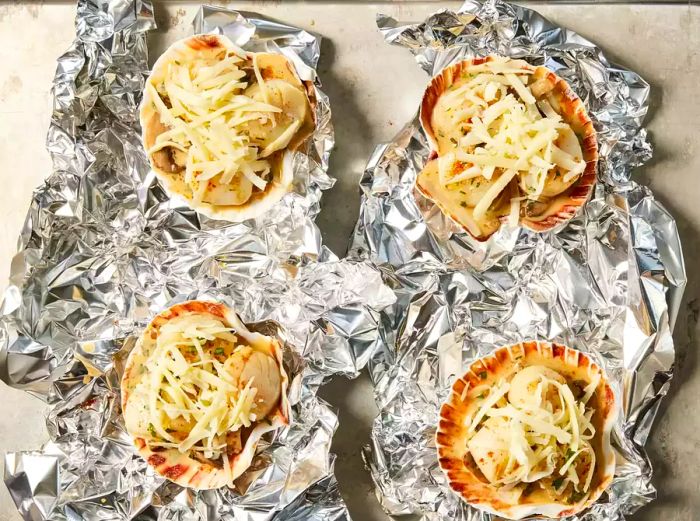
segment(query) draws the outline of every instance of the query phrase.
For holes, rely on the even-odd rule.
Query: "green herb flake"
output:
[[[226,353],[225,352],[223,347],[219,347],[214,350],[214,354],[218,356],[222,356]]]
[[[488,375],[487,371],[482,371],[478,373],[480,379],[484,380],[486,379]]]
[[[559,490],[563,483],[564,479],[563,477],[559,477],[552,482],[552,486],[553,486],[555,490]]]
[[[157,435],[154,425],[151,423],[149,423],[148,426],[148,431],[151,436],[155,438]]]
[[[486,392],[482,392],[478,397],[478,399],[482,399],[486,397]]]
[[[450,141],[455,145],[459,144],[458,143],[456,139],[454,137],[450,137]]]
[[[576,452],[571,449],[568,449],[565,456],[566,461],[567,461],[572,457],[573,457],[575,453]]]
[[[572,504],[579,502],[584,496],[585,494],[581,492],[579,492],[573,491],[569,499],[569,503]]]

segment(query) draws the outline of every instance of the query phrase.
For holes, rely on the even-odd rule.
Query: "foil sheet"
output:
[[[648,189],[632,180],[632,170],[651,158],[651,149],[642,123],[648,107],[649,86],[638,74],[610,63],[598,47],[568,29],[556,25],[535,12],[503,1],[467,1],[456,11],[440,10],[421,23],[403,24],[381,14],[376,21],[387,42],[407,48],[430,76],[464,57],[497,53],[548,66],[568,81],[584,101],[597,129],[600,148],[599,184],[583,211],[563,228],[547,233],[503,229],[482,244],[461,232],[428,201],[414,198],[415,176],[425,164],[429,149],[416,116],[391,141],[376,148],[361,179],[362,201],[359,219],[350,246],[349,258],[368,259],[377,266],[398,297],[395,304],[381,312],[381,332],[385,345],[371,359],[370,370],[379,412],[372,427],[371,444],[364,452],[382,506],[390,515],[418,514],[423,521],[487,520],[493,517],[470,507],[451,491],[437,461],[434,437],[441,403],[446,399],[455,377],[461,375],[471,361],[499,347],[527,340],[555,340],[588,353],[605,368],[623,408],[612,437],[618,463],[615,478],[607,493],[591,509],[570,519],[593,521],[620,520],[654,498],[651,464],[643,448],[660,401],[668,390],[675,355],[671,335],[686,280],[681,248],[674,220]]]
[[[317,390],[331,374],[356,375],[378,346],[378,311],[395,300],[376,269],[362,263],[338,260],[322,243],[314,221],[322,191],[334,183],[326,173],[333,137],[328,99],[317,87],[317,127],[307,153],[296,155],[294,189],[265,217],[236,224],[211,220],[168,200],[151,173],[139,139],[138,104],[148,71],[147,32],[155,27],[152,6],[147,0],[79,0],[74,45],[59,58],[53,87],[54,105],[47,143],[55,169],[35,192],[21,236],[0,318],[0,377],[8,384],[42,398],[52,405],[46,423],[51,440],[39,451],[6,454],[4,481],[25,520],[267,520],[341,520],[350,518],[337,490],[330,447],[338,417],[317,395]],[[119,383],[125,357],[142,329],[156,313],[177,302],[193,298],[219,300],[233,307],[244,321],[283,337],[287,346],[285,362],[293,376],[290,392],[293,414],[290,426],[267,438],[252,466],[237,482],[237,489],[199,492],[184,489],[161,478],[136,454],[119,411]],[[321,39],[302,30],[266,20],[257,15],[204,7],[195,19],[195,32],[220,31],[245,48],[278,50],[293,60],[303,78],[318,84],[315,70]]]

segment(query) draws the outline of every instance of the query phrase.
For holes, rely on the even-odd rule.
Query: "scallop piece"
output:
[[[516,406],[522,406],[536,402],[538,397],[536,396],[537,388],[543,378],[548,378],[562,384],[566,383],[565,378],[557,372],[544,366],[536,365],[532,365],[524,368],[514,375],[510,385],[510,389],[508,393],[508,400]],[[557,393],[556,389],[546,389],[546,399],[553,399]],[[554,392],[554,396],[550,395]],[[553,386],[546,386],[551,388]]]
[[[288,146],[305,119],[309,110],[307,96],[301,89],[283,80],[275,79],[264,82],[264,88],[257,82],[244,91],[246,95],[260,102],[266,102],[283,110],[281,113],[265,113],[258,119],[246,123],[245,128],[252,142],[261,147],[260,157],[265,157]]]
[[[467,446],[471,455],[479,469],[489,482],[493,483],[497,481],[508,463],[509,455],[508,422],[503,418],[497,417],[493,417],[486,420],[481,427],[472,438],[468,441]]]
[[[149,421],[148,386],[148,381],[141,381],[134,388],[129,399],[123,408],[123,413],[126,429],[132,436],[147,437],[151,437],[148,429]]]
[[[167,146],[150,154],[150,159],[153,165],[164,172],[171,173],[178,173],[184,171],[186,159],[186,154],[174,147]],[[158,113],[154,111],[151,116],[143,125],[145,124],[145,134],[148,139],[144,138],[144,145],[147,150],[155,145],[158,136],[170,130],[170,127],[163,123]]]
[[[278,403],[281,392],[281,381],[280,370],[276,360],[264,352],[254,350],[247,345],[237,349],[227,363],[230,371],[240,388],[245,387],[252,378],[251,387],[256,389],[255,404],[255,412],[259,420],[266,417]]]
[[[473,207],[492,184],[498,176],[494,175],[491,180],[480,177],[453,184],[446,187],[440,182],[438,170],[438,160],[429,161],[417,177],[416,184],[417,191],[435,203],[441,211],[472,236],[479,240],[485,239],[494,233],[500,226],[500,218],[508,213],[504,206],[506,190],[496,199],[482,219],[476,220],[473,216]]]
[[[166,425],[167,425],[168,432],[171,432],[171,435],[179,441],[186,439],[188,435],[192,430],[196,423],[192,417],[188,420],[181,416],[168,420]]]
[[[160,169],[169,173],[179,173],[185,170],[185,165],[186,157],[185,153],[173,147],[165,147],[152,153],[151,158],[154,164]]]
[[[436,104],[432,115],[431,124],[435,134],[435,139],[438,150],[442,153],[448,150],[456,148],[456,145],[467,132],[471,125],[470,121],[472,116],[478,114],[480,107],[464,107],[461,99],[455,96],[441,96]]]
[[[560,167],[556,166],[548,172],[542,193],[543,196],[551,197],[562,193],[578,181],[581,175],[573,176],[567,181],[565,179],[569,171]],[[559,135],[555,143],[556,146],[573,157],[576,162],[580,161],[583,157],[581,146],[577,137],[571,128],[567,128],[559,130]]]
[[[238,172],[229,183],[221,183],[218,177],[213,179],[209,180],[205,193],[202,199],[204,202],[219,206],[235,205],[237,206],[245,203],[252,197],[253,185],[241,172]]]
[[[252,387],[256,388],[257,392],[255,398],[256,407],[255,411],[259,418],[264,418],[271,412],[278,403],[281,391],[281,381],[279,369],[276,361],[270,356],[259,351],[255,351],[247,362],[243,371],[240,376],[241,384],[245,385],[252,379]]]

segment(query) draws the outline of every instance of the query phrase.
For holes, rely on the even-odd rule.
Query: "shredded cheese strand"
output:
[[[557,496],[569,495],[568,502],[575,503],[589,493],[596,466],[596,454],[589,441],[596,433],[591,421],[594,409],[586,407],[601,379],[597,374],[583,391],[583,395],[577,400],[561,375],[550,369],[539,366],[528,366],[502,378],[491,387],[488,396],[484,397],[483,389],[464,389],[463,399],[469,396],[482,400],[475,412],[464,420],[468,426],[467,447],[477,465],[492,484],[505,487],[516,487],[523,483],[534,483],[547,478],[549,485]]]
[[[140,385],[145,385],[148,398],[148,416],[149,444],[176,449],[182,452],[193,450],[203,453],[204,457],[215,459],[224,456],[227,447],[226,435],[248,426],[256,420],[255,407],[256,388],[251,377],[241,389],[230,372],[231,364],[236,362],[237,339],[232,330],[214,317],[191,313],[172,318],[160,327],[155,347],[147,362],[150,374]],[[225,351],[223,347],[215,349],[204,345],[208,341],[220,342],[231,354],[223,364],[216,359],[217,353],[221,356]]]
[[[547,98],[536,99],[532,89],[542,94],[542,80],[531,80],[532,71],[523,61],[498,57],[478,65],[470,65],[463,73],[464,82],[444,92],[439,117],[443,140],[449,136],[454,148],[442,153],[438,160],[440,182],[445,189],[455,191],[467,190],[476,185],[463,183],[481,176],[489,182],[494,175],[510,171],[508,177],[517,178],[519,187],[525,194],[511,194],[509,211],[504,212],[511,224],[516,216],[515,205],[519,207],[525,199],[540,200],[565,190],[585,171],[586,163],[582,158],[581,147],[569,125],[565,123]],[[508,184],[503,182],[492,185],[472,211],[476,222],[480,222]],[[568,142],[567,148],[560,145],[559,139]],[[466,163],[459,168],[454,168],[457,162]]]
[[[266,159],[274,152],[284,148],[301,128],[302,122],[297,113],[305,113],[306,107],[281,108],[306,102],[305,97],[293,96],[291,100],[284,97],[287,90],[299,91],[298,87],[279,80],[274,80],[278,86],[273,88],[264,78],[258,63],[258,56],[234,49],[222,54],[207,56],[205,52],[194,60],[174,60],[166,65],[163,72],[148,80],[146,90],[161,121],[168,128],[157,137],[155,143],[147,152],[159,168],[181,175],[194,201],[220,205],[242,205],[251,198],[254,190],[264,191],[271,180],[272,163]],[[252,61],[252,76],[256,83],[250,91],[243,67],[250,66]],[[267,131],[274,131],[269,138],[265,137]],[[255,87],[261,99],[256,99]],[[156,160],[154,154],[161,154]]]

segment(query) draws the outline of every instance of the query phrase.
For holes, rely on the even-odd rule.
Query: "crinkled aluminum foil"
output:
[[[468,506],[450,490],[437,462],[434,436],[440,407],[456,377],[475,359],[498,347],[529,339],[556,340],[587,352],[605,367],[624,408],[614,431],[613,442],[617,457],[616,477],[608,491],[595,506],[572,520],[619,520],[654,498],[650,463],[643,448],[661,398],[668,389],[674,358],[672,331],[686,279],[676,223],[648,189],[630,180],[631,170],[647,161],[652,153],[642,123],[647,110],[649,85],[635,73],[610,64],[598,47],[567,29],[558,27],[534,11],[503,2],[467,1],[457,12],[440,11],[419,24],[404,25],[380,15],[377,24],[388,42],[407,47],[430,76],[465,56],[498,53],[545,65],[567,79],[584,101],[597,127],[600,149],[599,185],[581,214],[559,231],[539,234],[523,230],[503,230],[482,244],[459,232],[429,202],[422,200],[428,218],[424,218],[413,195],[414,180],[430,152],[416,117],[390,143],[379,146],[369,161],[361,183],[363,194],[361,213],[350,248],[351,258],[372,260],[397,295],[397,303],[381,312],[382,335],[386,345],[372,358],[370,369],[380,412],[373,425],[371,445],[364,453],[384,509],[391,514],[420,514],[422,520],[486,520],[492,517]]]
[[[350,518],[338,492],[329,450],[338,417],[315,393],[330,374],[356,375],[377,347],[378,310],[395,299],[375,269],[361,263],[338,260],[322,243],[313,219],[318,212],[321,190],[333,185],[325,170],[333,141],[328,100],[318,89],[318,125],[308,154],[297,154],[295,188],[266,217],[237,224],[210,220],[168,200],[156,182],[141,147],[137,118],[141,90],[148,72],[146,32],[154,27],[152,4],[144,0],[85,0],[78,2],[77,41],[59,60],[54,86],[54,111],[47,141],[55,170],[34,194],[15,259],[0,318],[0,375],[6,383],[41,397],[53,406],[46,421],[51,440],[41,451],[7,454],[5,482],[24,519],[79,520],[153,519],[166,520],[341,520]],[[293,356],[286,360],[294,377],[289,394],[294,409],[291,425],[272,436],[238,483],[240,489],[199,492],[184,489],[159,477],[136,455],[119,412],[119,383],[123,360],[140,331],[156,313],[176,302],[195,298],[220,300],[232,306],[246,320],[284,336]],[[320,40],[309,33],[243,13],[203,7],[196,20],[196,31],[222,30],[242,47],[277,49],[293,60],[304,78],[315,82]]]

